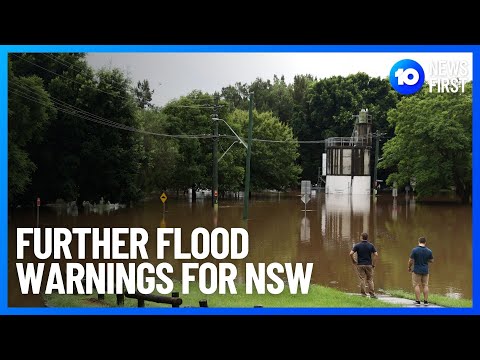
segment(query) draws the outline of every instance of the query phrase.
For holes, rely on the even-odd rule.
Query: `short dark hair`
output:
[[[424,244],[426,243],[426,238],[424,237],[420,237],[418,240],[419,243]]]
[[[365,232],[361,234],[362,240],[367,240],[368,238],[368,234]]]

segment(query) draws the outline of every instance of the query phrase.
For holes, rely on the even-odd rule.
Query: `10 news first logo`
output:
[[[430,67],[429,92],[446,93],[453,93],[464,92],[465,84],[468,80],[468,62],[463,60],[457,61],[438,60],[431,63]],[[422,87],[425,81],[425,72],[421,65],[416,61],[409,59],[403,59],[394,64],[390,71],[390,82],[393,88],[402,95],[410,95],[419,91]]]

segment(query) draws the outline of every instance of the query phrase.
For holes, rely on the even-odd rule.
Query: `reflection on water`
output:
[[[310,220],[307,218],[306,213],[307,213],[305,210],[304,215],[304,216],[301,221],[301,235],[300,240],[303,242],[310,242]]]
[[[369,232],[370,195],[353,195],[349,196],[338,194],[325,194],[325,211],[322,213],[326,220],[326,226],[325,241],[335,243],[359,239],[362,232]]]
[[[226,228],[243,227],[248,230],[250,237],[249,255],[244,260],[231,260],[238,268],[238,281],[244,279],[244,262],[304,262],[314,262],[314,267],[311,282],[334,287],[347,291],[358,291],[357,278],[348,255],[353,243],[358,241],[362,232],[367,232],[380,254],[375,273],[376,289],[401,289],[411,291],[411,278],[406,266],[411,249],[416,246],[418,237],[425,236],[434,254],[435,262],[431,267],[430,288],[432,292],[454,297],[472,298],[472,220],[471,206],[438,204],[432,205],[416,203],[412,195],[406,196],[401,194],[395,199],[389,194],[375,197],[360,195],[353,196],[321,193],[311,199],[307,212],[298,196],[275,195],[250,201],[250,218],[248,222],[242,221],[242,200],[220,201],[217,212],[211,207],[211,199],[200,199],[195,203],[169,197],[165,213],[159,199],[131,208],[122,208],[100,212],[80,210],[75,215],[45,207],[41,207],[40,222],[41,227],[144,227],[149,233],[150,239],[156,239],[156,227],[180,227],[182,231],[182,252],[188,252],[190,248],[190,233],[197,227],[204,227],[210,230],[217,226]],[[35,226],[36,218],[35,209],[17,209],[10,213],[9,230],[9,306],[39,306],[38,296],[20,296],[15,266],[15,228]],[[171,262],[175,270],[174,277],[179,277],[180,261],[173,258],[173,249],[166,252],[165,261]],[[147,246],[151,262],[155,265],[163,261],[155,259],[156,250],[155,241],[150,240]],[[221,262],[208,257],[205,261]]]

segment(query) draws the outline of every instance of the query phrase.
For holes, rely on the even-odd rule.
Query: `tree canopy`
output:
[[[252,188],[255,190],[273,189],[278,190],[285,190],[291,188],[295,188],[298,183],[301,167],[295,163],[299,155],[298,150],[298,143],[294,137],[292,129],[287,125],[282,122],[270,112],[261,112],[253,111],[253,136],[251,166],[251,174]],[[241,133],[246,138],[248,123],[248,112],[243,110],[236,110],[227,117],[231,123],[240,125]],[[242,166],[245,158],[243,155],[241,164]],[[267,141],[255,141],[259,138]]]
[[[14,73],[12,69],[11,63],[9,63],[9,70],[8,115],[9,119],[8,126],[8,195],[11,200],[24,193],[29,185],[31,186],[33,173],[37,170],[37,166],[32,159],[31,147],[42,142],[45,135],[45,131],[49,124],[51,118],[56,117],[56,111],[47,93],[44,88],[42,79],[35,75],[17,77]]]
[[[24,183],[22,179],[21,166],[15,165],[14,157],[19,157],[18,151],[9,152],[9,164],[12,169],[12,176],[9,180],[9,190],[18,193],[17,199],[20,203],[39,195],[50,201],[60,198],[67,200],[86,200],[97,201],[101,197],[115,201],[126,202],[140,198],[140,190],[136,187],[139,159],[143,150],[136,135],[130,131],[118,130],[119,127],[138,127],[134,116],[135,106],[130,89],[130,80],[118,69],[94,71],[84,60],[84,56],[77,54],[11,54],[10,61],[9,90],[19,91],[15,81],[16,74],[22,74],[20,78],[37,79],[34,83],[24,83],[23,91],[28,93],[36,92],[44,98],[36,104],[51,111],[44,110],[40,116],[27,116],[21,119],[15,114],[26,113],[15,110],[23,103],[36,107],[35,102],[24,94],[10,97],[9,106],[9,123],[12,129],[22,126],[32,129],[43,128],[43,136],[23,143],[17,139],[12,141],[12,146],[24,146],[33,164],[30,168],[33,173],[30,187],[18,191],[14,190]],[[12,130],[8,134],[15,137],[16,132]]]
[[[354,126],[354,115],[358,114],[361,109],[368,109],[369,113],[373,118],[373,131],[378,130],[389,135],[393,133],[386,120],[386,113],[389,109],[394,108],[400,96],[392,89],[388,79],[373,78],[364,73],[358,73],[347,77],[335,76],[315,81],[310,78],[298,78],[295,83],[301,91],[297,96],[302,102],[296,105],[297,109],[291,122],[295,134],[301,140],[321,140],[331,137],[346,137],[351,136]],[[318,171],[321,164],[323,150],[309,144],[301,144],[300,153],[300,164],[303,169],[302,178],[316,182]],[[374,163],[373,158],[370,163]]]
[[[415,179],[416,191],[420,197],[434,194],[443,189],[449,189],[453,187],[458,195],[464,202],[468,201],[472,190],[472,87],[470,83],[465,85],[465,93],[429,93],[426,87],[419,93],[402,99],[395,109],[391,109],[388,113],[388,121],[395,129],[395,136],[386,142],[383,148],[383,160],[379,163],[379,167],[393,170],[387,180],[388,185],[395,182],[401,187],[410,184],[411,179]]]
[[[137,201],[152,193],[168,190],[180,191],[212,187],[213,114],[215,102],[213,94],[194,89],[189,93],[160,107],[154,104],[148,78],[134,84],[124,72],[114,68],[93,69],[85,60],[85,54],[71,53],[13,53],[9,55],[8,70],[9,162],[8,187],[10,204],[29,203],[39,194],[46,202],[61,198],[67,201],[97,201],[102,197],[106,200],[124,202]],[[324,149],[323,139],[333,136],[350,136],[354,126],[354,116],[365,107],[373,117],[373,131],[379,130],[387,140],[380,153],[379,178],[388,178],[388,183],[407,184],[413,176],[417,181],[416,189],[420,195],[432,194],[441,189],[453,187],[464,200],[471,194],[471,116],[471,84],[466,86],[466,94],[430,94],[425,91],[405,98],[393,90],[388,80],[357,73],[346,77],[340,76],[318,79],[308,74],[297,74],[290,83],[281,75],[274,75],[272,79],[257,78],[250,83],[237,82],[221,88],[218,115],[219,187],[220,193],[243,191],[246,151],[225,123],[244,139],[247,135],[249,93],[254,92],[254,119],[251,169],[252,189],[256,191],[268,189],[286,190],[297,188],[301,179],[316,181]],[[297,140],[316,141],[312,143],[301,143]]]

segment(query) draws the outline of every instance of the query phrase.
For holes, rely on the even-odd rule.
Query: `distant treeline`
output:
[[[98,201],[101,197],[112,202],[134,202],[153,192],[208,188],[212,186],[212,160],[214,95],[196,90],[161,107],[152,106],[152,92],[147,79],[135,84],[119,69],[106,68],[96,71],[85,61],[85,54],[73,53],[9,54],[8,117],[9,121],[8,148],[8,192],[10,205],[29,203],[38,195],[47,202],[60,198],[66,201]],[[248,93],[254,91],[254,119],[252,157],[252,190],[297,188],[300,179],[309,179],[316,184],[324,143],[300,143],[296,140],[321,140],[333,136],[351,136],[355,114],[365,107],[373,117],[373,130],[379,130],[383,135],[381,145],[386,142],[378,178],[404,185],[415,175],[418,194],[428,194],[449,186],[462,187],[464,193],[471,194],[471,85],[467,86],[465,94],[431,94],[424,92],[403,99],[392,89],[388,79],[372,78],[362,72],[351,76],[317,79],[310,75],[298,75],[290,85],[275,75],[273,81],[258,78],[250,84],[237,83],[219,90],[218,115],[240,136],[246,138],[248,121]],[[219,192],[243,190],[246,149],[238,142],[225,152],[236,139],[232,132],[223,121],[219,121],[218,156],[224,155],[219,162]],[[421,156],[438,157],[434,160],[427,160]]]

